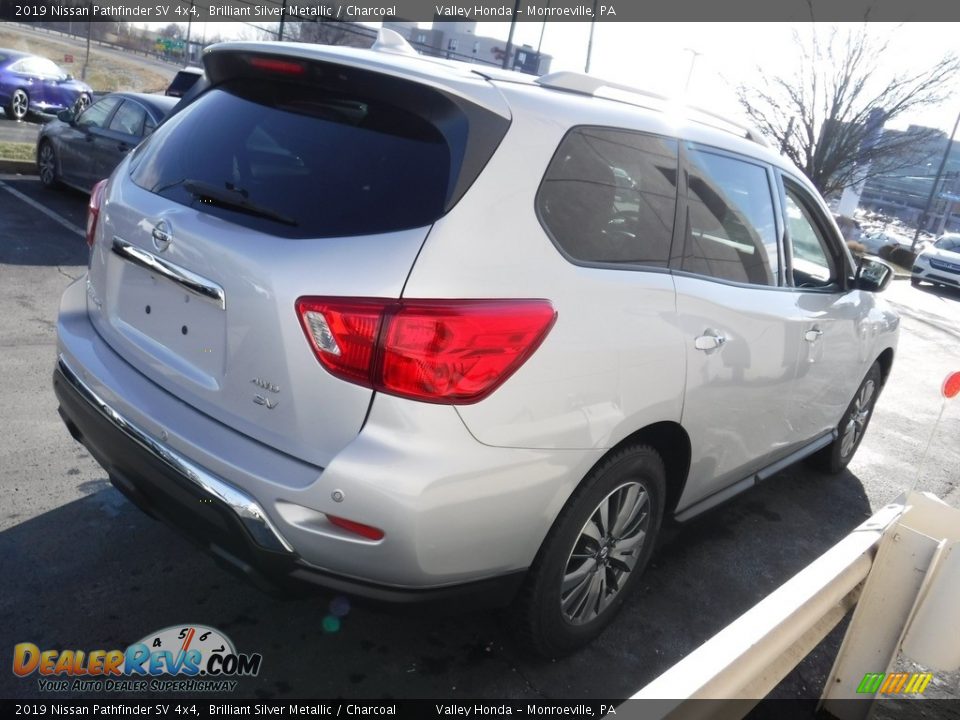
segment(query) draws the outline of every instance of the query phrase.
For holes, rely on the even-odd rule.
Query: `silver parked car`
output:
[[[208,87],[174,114],[93,191],[89,222],[89,273],[65,292],[60,309],[54,385],[65,423],[133,502],[198,539],[222,561],[256,579],[307,581],[343,592],[398,602],[474,597],[516,605],[518,625],[532,647],[549,656],[569,652],[598,635],[637,584],[664,518],[689,519],[804,457],[832,474],[845,468],[861,441],[894,358],[899,319],[877,296],[890,279],[890,267],[869,259],[855,265],[821,197],[795,167],[743,130],[706,112],[690,110],[684,120],[642,92],[605,99],[603,81],[561,72],[540,78],[418,56],[394,39],[371,50],[258,42],[220,43],[203,54]]]
[[[926,247],[916,258],[913,264],[911,282],[916,287],[923,281],[947,287],[960,287],[960,233],[949,233],[943,235],[934,242]]]

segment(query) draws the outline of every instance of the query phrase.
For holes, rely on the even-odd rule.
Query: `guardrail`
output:
[[[853,616],[822,695],[821,708],[843,720],[855,720],[869,716],[872,698],[892,691],[888,684],[864,684],[866,673],[881,676],[890,672],[901,653],[926,669],[953,672],[960,664],[960,512],[927,493],[907,492],[883,508],[796,576],[634,695],[632,699],[655,700],[653,718],[741,717],[766,695],[855,607]],[[724,704],[694,702],[705,699],[733,700]],[[894,691],[903,692],[904,682]]]

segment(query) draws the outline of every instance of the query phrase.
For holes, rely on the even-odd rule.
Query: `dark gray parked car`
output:
[[[62,111],[55,120],[43,126],[39,135],[36,154],[41,183],[48,188],[63,183],[86,192],[98,181],[109,176],[129,151],[150,134],[177,103],[177,98],[149,94],[121,92],[106,95],[76,116],[69,110]]]

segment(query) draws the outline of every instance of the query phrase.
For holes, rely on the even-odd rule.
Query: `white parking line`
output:
[[[85,238],[86,234],[85,230],[75,225],[65,218],[38,202],[0,180],[0,189],[5,190],[45,215],[65,228]]]

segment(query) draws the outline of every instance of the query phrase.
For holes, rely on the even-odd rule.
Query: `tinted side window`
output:
[[[143,127],[146,114],[145,110],[136,103],[128,101],[124,101],[122,105],[118,108],[110,123],[109,129],[130,135],[139,136],[143,135]]]
[[[687,207],[684,249],[680,268],[685,271],[735,282],[769,286],[777,285],[778,260],[775,215],[768,174],[763,166],[689,147],[687,154]]]
[[[793,285],[799,288],[824,288],[834,285],[838,279],[835,262],[829,250],[829,246],[816,221],[813,212],[809,209],[810,201],[804,199],[802,191],[785,182],[785,203],[786,223],[791,250]]]
[[[537,196],[537,206],[542,222],[556,243],[576,261],[642,264],[667,267],[675,215],[678,150],[677,141],[634,132],[595,128],[578,128],[566,135],[549,166]]]
[[[120,98],[105,98],[95,103],[85,110],[79,117],[77,121],[78,125],[84,127],[103,127],[107,118],[115,106],[119,103]]]

